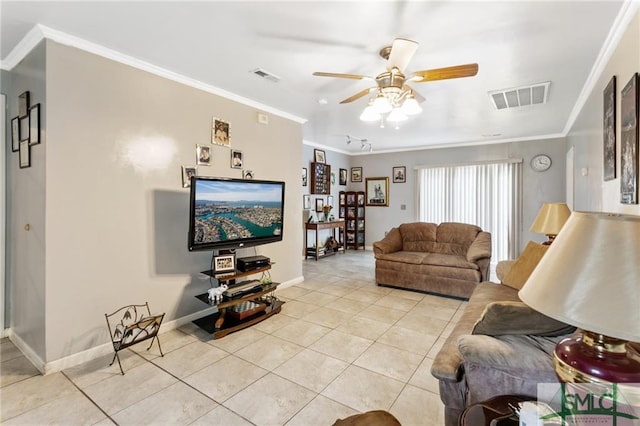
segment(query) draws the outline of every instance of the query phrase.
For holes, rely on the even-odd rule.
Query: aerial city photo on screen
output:
[[[196,181],[194,243],[199,244],[279,236],[282,232],[282,185],[270,183],[246,185],[241,182],[219,181],[205,181]]]

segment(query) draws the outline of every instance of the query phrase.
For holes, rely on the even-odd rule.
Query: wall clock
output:
[[[552,162],[551,158],[547,155],[543,154],[540,154],[533,157],[530,164],[533,170],[538,172],[542,172],[548,170],[551,166]]]

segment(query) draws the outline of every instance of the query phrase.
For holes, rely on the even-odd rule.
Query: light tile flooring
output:
[[[304,261],[305,282],[276,292],[285,302],[281,313],[255,326],[216,340],[193,324],[160,335],[165,356],[160,358],[156,343],[146,352],[147,342],[120,353],[126,375],[120,375],[117,363],[109,368],[110,355],[58,373],[41,376],[7,338],[1,341],[0,423],[8,425],[63,424],[133,425],[150,424],[235,425],[331,425],[336,419],[374,409],[385,409],[394,414],[403,425],[443,425],[443,407],[438,395],[437,381],[429,374],[432,360],[464,308],[464,303],[456,300],[377,286],[374,281],[374,266],[371,252],[349,252],[326,259]]]

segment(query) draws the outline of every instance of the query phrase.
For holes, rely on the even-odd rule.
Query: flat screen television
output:
[[[188,247],[189,251],[240,248],[281,241],[283,233],[285,183],[280,181],[248,180],[213,177],[195,176],[191,178]]]

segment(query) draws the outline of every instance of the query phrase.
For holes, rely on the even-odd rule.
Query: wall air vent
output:
[[[263,69],[259,68],[249,71],[259,77],[263,78],[275,83],[279,82],[281,79],[277,76]]]
[[[519,87],[488,92],[493,104],[498,110],[546,103],[548,98],[549,89],[551,81],[545,82]]]

